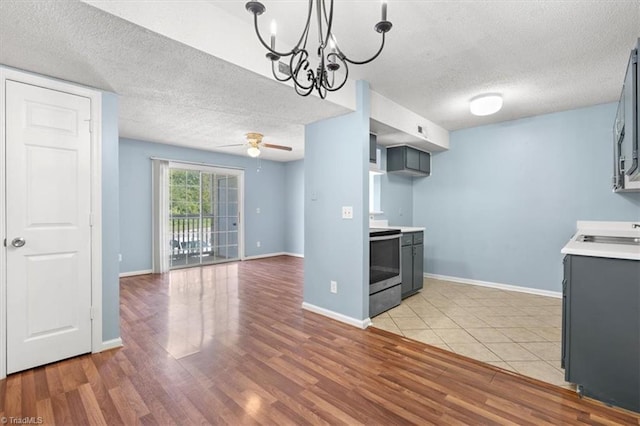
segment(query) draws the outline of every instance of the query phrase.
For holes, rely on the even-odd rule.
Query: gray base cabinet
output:
[[[424,251],[423,238],[423,232],[404,233],[401,238],[402,245],[401,250],[401,259],[402,299],[416,293],[423,288]]]
[[[577,384],[579,392],[608,404],[640,412],[640,261],[568,255],[564,261],[562,365],[565,369],[565,380]]]

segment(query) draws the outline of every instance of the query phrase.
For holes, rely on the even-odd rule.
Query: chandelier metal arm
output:
[[[304,96],[305,97],[309,95],[313,90],[314,86],[312,84],[309,88],[305,89],[301,88],[299,85],[295,84],[294,85],[294,89],[298,95]]]
[[[261,44],[271,53],[280,57],[286,57],[294,54],[300,47],[304,40],[306,45],[306,37],[309,31],[310,26],[310,22],[313,9],[312,4],[314,0],[309,0],[309,9],[308,13],[305,27],[302,33],[300,38],[294,48],[293,48],[288,52],[279,52],[268,45],[262,37],[259,30],[258,25],[258,17],[259,13],[253,13],[254,17],[254,28],[257,36]]]
[[[290,70],[293,82],[295,86],[303,90],[312,90],[314,86],[315,77],[312,70],[309,70],[308,53],[304,50],[300,50],[291,56],[290,61]],[[307,79],[310,83],[308,86],[303,84],[299,79],[299,74],[302,70],[307,75]]]
[[[327,46],[329,43],[329,38],[333,38],[332,29],[334,4],[333,0],[330,0],[329,16],[327,18],[326,3],[324,0],[322,2],[323,15],[327,24],[327,29],[326,36],[324,40],[324,46]],[[338,45],[336,44],[334,38],[334,44]],[[320,14],[319,15],[320,18]]]
[[[366,64],[373,61],[374,60],[380,55],[384,47],[385,43],[385,32],[381,32],[382,37],[381,44],[378,50],[375,54],[375,55],[368,59],[363,61],[358,61],[352,60],[347,57],[338,49],[339,52],[342,59],[347,62],[356,65],[361,65]]]
[[[324,0],[316,0],[316,8],[318,31],[318,41],[321,47],[324,45],[323,41],[322,20],[322,9],[324,6]]]

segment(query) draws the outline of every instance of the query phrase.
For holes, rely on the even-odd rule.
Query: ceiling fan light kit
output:
[[[261,152],[259,148],[255,146],[251,146],[247,149],[247,153],[249,156],[254,158],[259,156]]]
[[[239,144],[235,144],[223,145],[219,147],[231,147],[244,146],[248,145],[247,154],[251,157],[255,158],[261,156],[261,148],[269,148],[287,151],[292,151],[291,147],[287,146],[272,144],[263,142],[263,134],[255,132],[250,132],[245,135],[246,139],[246,143]]]
[[[359,61],[348,58],[340,48],[332,31],[334,6],[334,0],[328,0],[329,5],[327,9],[327,0],[308,0],[308,10],[305,27],[297,43],[290,51],[280,52],[276,49],[276,37],[277,27],[274,20],[271,24],[271,33],[269,46],[265,41],[258,30],[258,16],[266,11],[265,5],[258,1],[248,1],[245,6],[246,10],[253,14],[255,31],[260,42],[267,50],[266,57],[271,61],[273,77],[280,81],[284,82],[292,80],[296,93],[302,96],[307,96],[315,90],[323,100],[329,92],[337,91],[345,85],[349,75],[348,64],[360,65],[369,63],[378,57],[384,48],[386,33],[392,29],[392,23],[387,20],[387,0],[382,0],[381,11],[381,20],[374,26],[374,30],[381,35],[381,43],[379,49],[373,56],[366,60]],[[314,4],[318,29],[317,66],[315,73],[309,61],[309,53],[307,49],[307,44]],[[281,58],[289,58],[288,73],[280,74],[278,63]],[[336,79],[336,71],[344,68],[344,74]]]

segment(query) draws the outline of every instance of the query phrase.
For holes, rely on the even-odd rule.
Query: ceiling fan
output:
[[[237,144],[223,145],[220,147],[226,147],[243,146],[248,145],[247,154],[251,157],[258,157],[261,153],[261,148],[269,148],[283,150],[288,151],[292,151],[291,147],[281,145],[277,145],[263,142],[263,134],[255,132],[251,132],[246,134],[247,141],[245,143]]]

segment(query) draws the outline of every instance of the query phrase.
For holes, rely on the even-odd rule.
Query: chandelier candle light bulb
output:
[[[382,13],[381,20],[383,21],[387,21],[387,0],[382,0]]]
[[[271,21],[270,30],[271,35],[270,39],[271,49],[275,49],[275,41],[277,30],[277,24],[275,20],[275,19]]]

